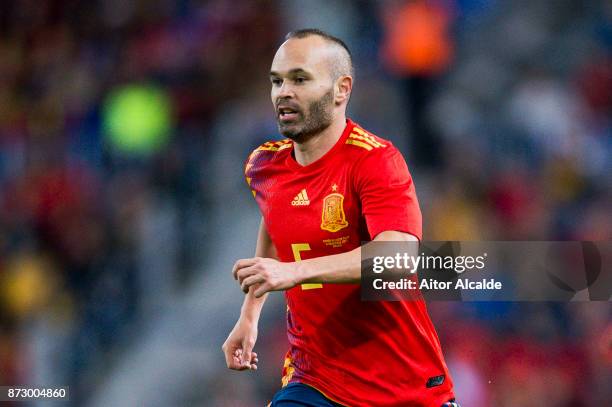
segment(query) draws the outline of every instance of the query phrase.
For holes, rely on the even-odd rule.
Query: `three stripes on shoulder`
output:
[[[363,148],[369,151],[375,148],[387,147],[387,145],[379,141],[374,137],[362,129],[358,127],[354,127],[351,133],[347,139],[345,144],[348,144]]]

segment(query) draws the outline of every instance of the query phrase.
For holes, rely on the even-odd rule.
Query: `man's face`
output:
[[[330,49],[321,37],[311,36],[300,39],[291,39],[285,42],[278,50],[272,63],[270,78],[272,84],[271,97],[275,110],[279,130],[282,135],[298,142],[302,142],[328,127],[332,123],[334,104],[334,94],[330,60]]]

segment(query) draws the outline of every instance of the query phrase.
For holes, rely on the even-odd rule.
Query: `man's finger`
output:
[[[254,341],[251,341],[247,339],[245,340],[244,340],[242,345],[244,352],[243,350],[242,359],[242,365],[245,366],[250,369],[252,365],[252,349],[254,345]]]
[[[259,258],[249,258],[245,259],[240,259],[236,261],[233,267],[232,272],[234,279],[237,279],[237,274],[240,269],[251,266],[251,265],[255,264],[258,259]]]
[[[250,287],[255,284],[261,283],[265,281],[265,277],[259,274],[255,274],[248,277],[243,280],[241,286],[243,292],[248,293]]]
[[[233,360],[232,366],[229,368],[233,370],[242,371],[248,369],[249,367],[244,365],[240,357],[234,357]]]
[[[241,367],[239,353],[238,354],[238,349],[234,350],[233,352],[228,349],[228,350],[224,352],[227,367],[230,369],[237,370]]]
[[[246,267],[239,270],[237,273],[236,277],[238,281],[241,285],[245,278],[246,278],[257,273],[258,273],[258,269],[254,267],[250,266],[251,267]]]
[[[258,361],[256,352],[251,352],[251,361],[248,365],[243,363],[243,359],[242,357],[243,353],[243,349],[237,348],[233,352],[228,349],[224,354],[225,355],[227,367],[232,370],[241,371],[248,370],[257,370],[256,365]]]

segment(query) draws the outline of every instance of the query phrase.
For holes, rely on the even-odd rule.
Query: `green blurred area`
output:
[[[109,146],[117,151],[125,154],[148,155],[159,151],[169,142],[173,125],[172,108],[170,100],[164,89],[150,85],[142,85],[132,84],[114,90],[108,95],[103,108],[103,130],[108,139]]]

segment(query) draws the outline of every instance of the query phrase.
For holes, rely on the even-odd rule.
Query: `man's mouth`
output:
[[[278,117],[279,121],[284,122],[289,122],[297,120],[299,113],[297,110],[287,107],[281,107],[277,109],[278,113]]]

